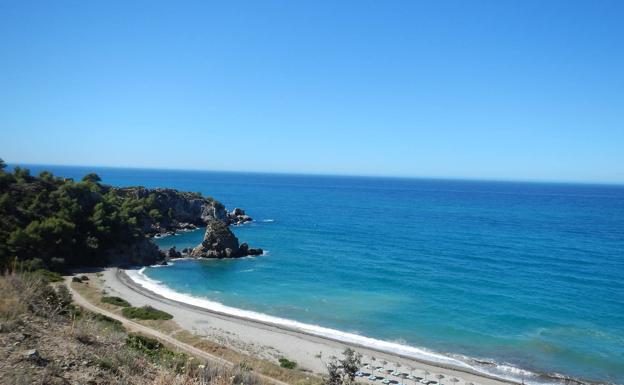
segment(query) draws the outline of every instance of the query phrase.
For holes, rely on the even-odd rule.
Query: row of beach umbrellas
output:
[[[412,374],[415,369],[410,367],[406,367],[409,372],[409,378],[413,380],[415,384],[419,382],[415,379]],[[440,385],[443,385],[442,380],[447,377],[441,374],[435,374],[434,376],[438,381]],[[427,381],[427,377],[431,375],[430,371],[424,370],[420,370],[423,374],[424,381]],[[394,365],[395,369],[391,374],[397,373],[402,366],[398,363]],[[447,380],[455,384],[461,381],[455,377],[451,377]],[[388,363],[387,361],[383,360],[378,362],[383,365],[381,367],[385,373],[385,367]],[[372,363],[371,364],[367,364],[364,366],[368,366],[371,368],[371,372],[374,372],[376,369]],[[370,357],[371,361],[373,362],[377,361],[375,357]],[[466,382],[465,385],[475,385],[474,383],[470,382]],[[375,375],[372,373],[371,377]]]

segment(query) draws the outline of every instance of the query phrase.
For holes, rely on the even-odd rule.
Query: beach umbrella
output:
[[[445,377],[445,376],[441,374],[437,374],[435,377],[438,379],[440,384],[442,384],[441,380]]]
[[[459,381],[459,379],[458,379],[454,377],[449,380],[454,383],[460,382]]]
[[[427,380],[427,376],[430,375],[430,374],[431,373],[426,370],[421,371],[423,372],[424,378],[426,382]]]
[[[385,373],[385,366],[389,363],[385,360],[382,361],[383,370]]]

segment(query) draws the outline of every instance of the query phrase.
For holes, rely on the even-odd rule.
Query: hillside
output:
[[[88,174],[79,181],[57,177],[47,171],[33,177],[28,170],[17,167],[11,172],[5,171],[6,165],[0,159],[0,270],[13,269],[19,264],[21,268],[32,269],[44,268],[59,271],[76,266],[95,266],[113,263],[127,263],[146,264],[153,263],[161,257],[159,250],[147,237],[151,235],[174,232],[181,229],[193,229],[212,219],[227,219],[227,212],[221,203],[197,193],[182,192],[172,189],[149,189],[141,187],[116,188],[102,184],[98,174]]]
[[[230,367],[212,362],[204,362],[175,351],[156,340],[143,335],[126,332],[119,321],[100,315],[76,309],[71,303],[71,298],[65,286],[53,286],[37,274],[12,274],[0,276],[0,330],[0,383],[9,385],[36,384],[130,384],[145,385],[149,384],[224,385],[239,384],[254,385],[262,383],[261,379],[243,367]]]

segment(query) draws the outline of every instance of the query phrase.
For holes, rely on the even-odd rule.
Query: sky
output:
[[[624,183],[624,1],[509,1],[194,1],[56,1],[0,0],[0,155],[7,163],[108,166],[216,170],[517,180],[538,180]]]

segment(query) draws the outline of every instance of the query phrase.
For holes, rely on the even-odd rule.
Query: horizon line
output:
[[[155,171],[201,172],[224,173],[251,174],[280,175],[322,177],[382,178],[389,179],[434,180],[485,182],[518,183],[568,184],[571,185],[594,185],[620,187],[624,187],[624,181],[620,182],[563,180],[527,179],[513,179],[481,177],[437,176],[396,175],[362,174],[307,172],[269,171],[227,170],[204,169],[194,168],[160,167],[118,166],[101,165],[69,164],[22,163],[6,162],[7,166],[12,167],[25,167],[29,166],[42,167],[63,167],[113,169],[127,169]]]

